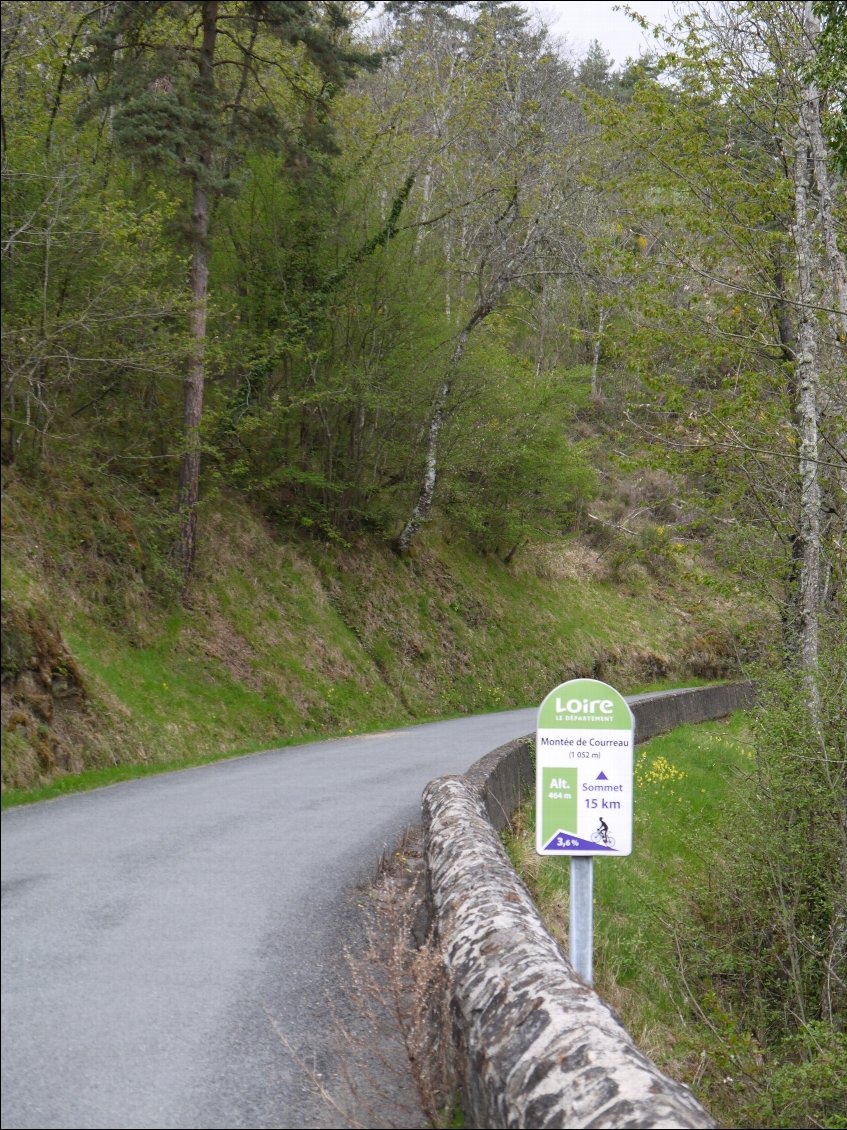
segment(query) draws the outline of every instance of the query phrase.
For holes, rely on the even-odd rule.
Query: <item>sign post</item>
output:
[[[593,855],[628,856],[632,850],[632,823],[634,718],[623,696],[607,684],[593,679],[576,679],[560,685],[546,696],[539,710],[536,746],[536,850],[538,854],[571,857],[570,920],[570,959],[576,971],[590,985],[592,981],[593,902]]]

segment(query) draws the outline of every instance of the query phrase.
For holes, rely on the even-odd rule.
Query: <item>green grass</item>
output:
[[[52,785],[61,793],[72,788],[66,777],[81,770],[110,774],[133,762],[145,773],[156,767],[194,764],[245,750],[538,703],[552,687],[571,677],[593,674],[626,692],[670,684],[691,685],[688,660],[725,610],[693,596],[686,586],[628,593],[611,583],[594,551],[576,540],[525,550],[511,569],[460,544],[441,543],[434,532],[414,559],[400,559],[378,542],[341,546],[302,541],[279,542],[257,516],[239,502],[220,499],[206,516],[192,599],[185,608],[144,588],[143,579],[97,554],[97,546],[67,552],[59,564],[28,550],[29,541],[47,545],[62,512],[24,514],[24,494],[13,537],[4,542],[4,595],[10,606],[55,623],[55,640],[66,644],[88,692],[83,710],[56,709],[55,727],[31,711],[3,735],[3,780],[15,794]],[[28,709],[25,693],[11,704]]]
[[[460,1103],[460,1097],[457,1096],[454,1107],[445,1111],[443,1117],[443,1126],[444,1130],[464,1130],[465,1126],[464,1112]]]
[[[276,741],[256,743],[198,756],[144,763],[128,763],[106,766],[60,777],[47,784],[27,789],[5,789],[2,795],[2,809],[14,807],[108,786],[124,781],[188,769],[278,748],[309,744],[368,733],[379,733],[395,728],[392,724],[376,725],[320,734],[305,732],[283,737]],[[457,714],[428,717],[418,720],[414,724],[448,720],[459,716]]]
[[[672,680],[662,679],[634,685],[630,690],[626,691],[627,695],[643,694],[675,689],[692,688],[710,685],[715,685],[728,680],[719,680],[699,678],[692,676],[686,676],[684,682],[677,685]]]
[[[833,1024],[812,1020],[774,1038],[756,1019],[755,1001],[739,999],[746,981],[736,979],[758,957],[749,949],[749,937],[726,910],[742,915],[744,909],[726,896],[741,863],[753,865],[750,822],[744,815],[756,801],[752,735],[742,714],[724,722],[682,727],[637,748],[635,763],[634,847],[626,859],[594,858],[594,977],[596,991],[616,1009],[638,1046],[667,1074],[689,1085],[720,1125],[748,1128],[825,1127],[836,1130],[847,1127],[843,1099],[847,1040],[838,1020]],[[515,865],[528,884],[545,919],[567,953],[569,861],[537,857],[534,850],[534,806],[526,804],[505,841]],[[777,966],[764,971],[779,976]]]
[[[48,783],[29,788],[5,788],[2,795],[2,809],[16,807],[112,785],[124,781],[196,767],[243,756],[273,748],[280,748],[393,729],[399,724],[410,724],[408,718],[399,722],[373,720],[372,724],[326,733],[304,731],[282,736],[274,740],[247,743],[196,756],[187,755],[183,757],[146,762],[130,762],[109,765],[59,777]],[[448,714],[430,715],[415,719],[414,725],[465,716],[464,712],[454,712]],[[130,702],[144,684],[140,679],[129,679],[134,686],[128,697]],[[161,667],[154,664],[152,680],[154,686],[163,673]],[[124,678],[128,678],[127,672],[119,670],[112,685],[119,685]],[[148,657],[142,655],[139,660],[142,671],[150,671]],[[649,689],[673,689],[657,684]],[[146,711],[143,703],[138,710],[139,716]],[[513,706],[499,707],[503,711],[513,710]],[[627,693],[641,693],[641,687]]]
[[[110,786],[125,781],[190,768],[239,755],[238,750],[214,756],[151,764],[127,764],[85,771],[81,773],[58,778],[49,784],[29,789],[8,789],[2,794],[2,809],[41,802],[59,797]],[[241,753],[255,752],[246,750]]]

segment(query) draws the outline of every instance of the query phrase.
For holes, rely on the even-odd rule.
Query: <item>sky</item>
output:
[[[539,12],[555,36],[564,36],[576,55],[583,55],[593,39],[597,38],[617,65],[623,64],[628,56],[636,57],[656,42],[622,12],[613,10],[618,4],[601,0],[557,0],[548,2],[528,0],[522,4],[529,10]],[[673,4],[667,0],[635,0],[630,6],[646,18],[652,24],[673,20]]]
[[[540,14],[555,38],[564,38],[573,55],[583,57],[593,39],[598,39],[616,66],[622,66],[628,57],[637,57],[656,43],[655,39],[624,14],[613,9],[622,6],[623,0],[516,0],[529,11]],[[647,19],[650,24],[674,22],[674,0],[630,0],[629,6]],[[382,5],[378,4],[371,14],[365,16],[364,27],[378,18]]]

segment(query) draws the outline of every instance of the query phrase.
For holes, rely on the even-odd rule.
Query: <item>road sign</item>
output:
[[[547,696],[539,708],[536,749],[536,851],[542,855],[586,856],[591,855],[622,856],[632,853],[632,816],[634,719],[625,698],[609,685],[594,679],[576,679],[560,685]]]

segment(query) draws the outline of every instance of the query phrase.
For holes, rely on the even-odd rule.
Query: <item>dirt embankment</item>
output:
[[[59,627],[46,609],[36,605],[30,607],[14,606],[4,599],[0,605],[0,624],[2,628],[2,704],[3,724],[12,756],[3,758],[3,782],[13,787],[24,787],[40,777],[81,771],[84,766],[78,731],[89,710],[85,682],[77,664],[64,642]]]

